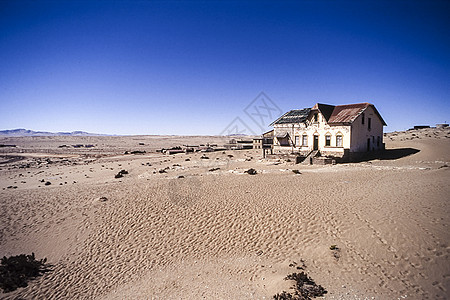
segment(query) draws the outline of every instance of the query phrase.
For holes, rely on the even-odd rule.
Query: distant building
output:
[[[274,134],[273,149],[275,153],[297,153],[303,156],[311,156],[309,157],[324,156],[346,159],[351,159],[359,154],[384,149],[383,136],[383,126],[387,125],[373,104],[365,103],[342,105],[335,106],[317,103],[311,108],[306,108],[298,110],[292,110],[286,113],[269,125],[274,126]]]
[[[273,140],[274,130],[270,130],[270,131],[264,133],[259,137],[253,139],[253,149],[271,149],[273,145]]]

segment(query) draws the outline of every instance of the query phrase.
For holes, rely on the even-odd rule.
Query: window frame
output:
[[[302,137],[302,146],[303,146],[307,147],[308,145],[308,136],[307,134],[303,134]]]
[[[343,134],[339,133],[336,136],[336,147],[342,148],[343,146]]]
[[[326,134],[325,137],[325,147],[331,147],[331,138],[332,138],[331,134]]]

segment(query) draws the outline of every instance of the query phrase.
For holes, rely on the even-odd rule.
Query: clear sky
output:
[[[220,134],[233,121],[242,128],[246,126],[258,134],[263,130],[245,111],[247,106],[260,107],[258,101],[261,91],[281,112],[312,106],[316,103],[341,104],[368,102],[375,104],[387,123],[386,131],[402,130],[421,124],[433,125],[450,120],[450,1],[168,1],[42,1],[0,0],[0,129],[22,128],[49,131],[83,131],[114,134],[162,134],[211,135]],[[277,111],[272,109],[273,116],[265,115],[265,126],[276,118]]]

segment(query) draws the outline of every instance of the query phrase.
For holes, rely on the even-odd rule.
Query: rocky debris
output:
[[[205,155],[203,155],[199,158],[202,159],[209,159],[209,157]]]
[[[330,246],[330,250],[331,250],[333,255],[336,260],[339,260],[340,256],[340,248],[337,247],[337,245],[332,245]]]
[[[220,169],[218,166],[217,168],[212,168],[208,170],[211,172],[213,172]]]
[[[157,172],[162,173],[167,173],[167,169],[168,170],[171,168],[169,167],[165,167],[167,168],[161,169]]]
[[[295,169],[294,169],[291,171],[295,174],[301,174],[301,172],[299,170]]]
[[[246,173],[250,175],[256,175],[257,173],[257,171],[255,169],[251,168],[246,171],[243,172]]]
[[[124,175],[129,174],[128,171],[124,170],[122,170],[118,172],[115,176],[115,178],[122,178],[123,176]]]
[[[46,186],[51,185],[51,182],[48,181],[46,182],[45,183]]]
[[[181,179],[186,177],[182,175],[179,175],[177,178]]]
[[[135,150],[137,151],[132,151],[129,153],[134,154],[144,154],[147,152],[145,151],[139,151]]]

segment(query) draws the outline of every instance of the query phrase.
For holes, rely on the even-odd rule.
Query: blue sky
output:
[[[446,1],[58,1],[15,1],[2,0],[0,7],[0,129],[23,128],[50,131],[82,131],[116,134],[158,134],[213,135],[221,133],[236,117],[257,134],[263,130],[243,111],[263,91],[281,111],[312,106],[316,103],[337,104],[368,102],[375,104],[387,123],[386,131],[403,130],[419,124],[433,125],[450,120],[450,2]],[[267,126],[275,116],[267,116]]]

